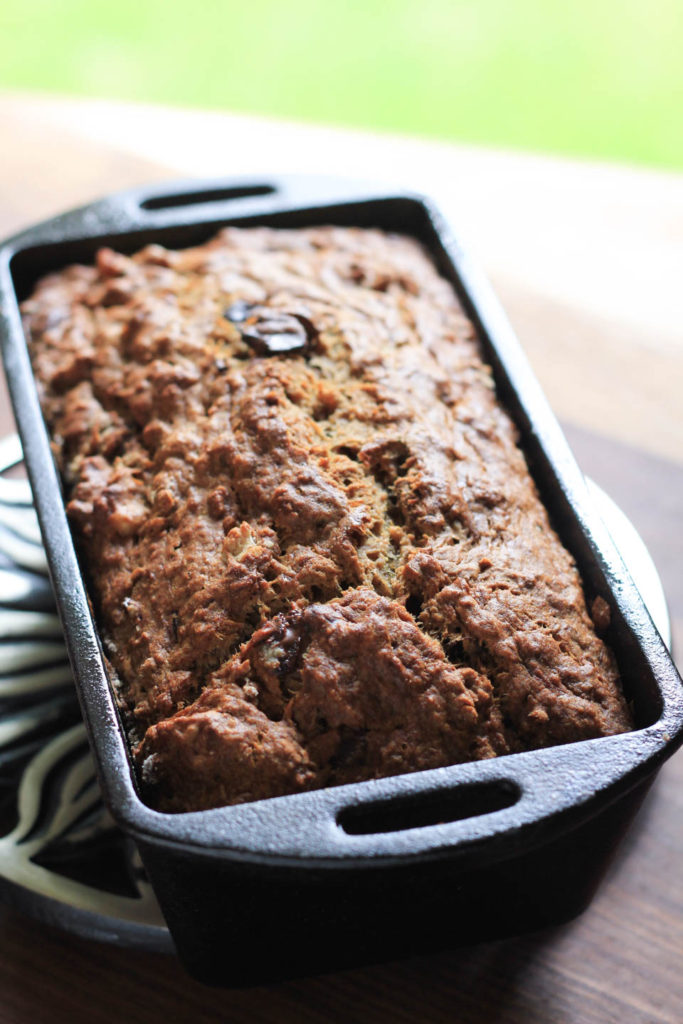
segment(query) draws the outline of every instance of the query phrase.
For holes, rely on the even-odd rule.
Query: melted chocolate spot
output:
[[[279,640],[284,651],[284,655],[280,660],[276,671],[278,676],[282,677],[293,671],[297,664],[302,646],[302,638],[299,632],[287,626],[283,631]]]
[[[307,317],[265,307],[257,307],[242,301],[236,301],[225,312],[225,317],[237,325],[245,342],[260,356],[307,352],[318,336],[318,331]]]

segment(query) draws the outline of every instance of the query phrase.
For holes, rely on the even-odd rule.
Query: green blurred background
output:
[[[683,0],[348,0],[340,4],[317,0],[198,0],[193,4],[176,0],[120,0],[115,4],[93,0],[0,0],[0,88],[39,90],[80,95],[195,106],[415,134],[424,136],[676,168],[683,168]]]

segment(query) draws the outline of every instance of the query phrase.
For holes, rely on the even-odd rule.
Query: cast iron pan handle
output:
[[[9,249],[23,249],[29,246],[39,246],[131,232],[146,228],[151,224],[162,226],[169,222],[174,224],[215,218],[219,208],[223,214],[229,205],[240,207],[262,205],[264,199],[273,199],[281,193],[277,182],[251,179],[223,182],[174,182],[153,188],[126,190],[65,213],[35,226],[9,240],[7,244]]]
[[[145,188],[123,193],[119,197],[139,224],[161,226],[189,223],[193,224],[235,216],[244,217],[269,213],[276,208],[278,212],[386,196],[386,187],[375,182],[316,175],[264,175],[223,179],[175,181],[154,186],[153,190]]]
[[[128,233],[154,228],[216,222],[236,216],[241,218],[335,203],[375,199],[386,195],[386,188],[375,182],[322,176],[292,175],[272,176],[265,175],[223,179],[174,181],[119,192],[41,223],[7,240],[3,249],[8,256],[13,250]]]
[[[508,856],[543,840],[547,833],[558,834],[592,815],[591,808],[603,805],[607,789],[614,797],[635,787],[652,772],[652,759],[662,755],[662,723],[627,734],[367,782],[360,793],[357,785],[336,787],[288,797],[182,815],[156,815],[155,834],[165,834],[166,842],[189,841],[197,852],[261,856],[273,862],[296,864],[306,860],[320,863],[371,862],[418,855],[470,856],[474,847],[482,858]],[[135,836],[144,843],[149,837],[143,828]]]
[[[237,215],[241,216],[266,212],[276,203],[280,204],[287,191],[284,181],[265,175],[228,179],[198,179],[183,181],[175,180],[125,192],[114,197],[126,211],[138,228],[175,226],[213,221]]]

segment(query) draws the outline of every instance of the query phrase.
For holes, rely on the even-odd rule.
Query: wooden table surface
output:
[[[683,319],[679,257],[683,240],[683,177],[217,115],[35,97],[0,96],[0,235],[111,190],[175,175],[309,170],[384,179],[434,193],[465,230],[492,279],[570,439],[582,468],[607,490],[637,525],[657,563],[667,594],[678,651],[683,651]],[[271,1022],[429,1022],[543,1024],[679,1024],[683,1019],[683,752],[667,763],[591,907],[575,922],[543,933],[413,960],[238,992],[207,989],[188,979],[172,956],[133,953],[64,934],[0,907],[0,1024],[190,1021]],[[0,435],[12,427],[5,393],[0,394]]]

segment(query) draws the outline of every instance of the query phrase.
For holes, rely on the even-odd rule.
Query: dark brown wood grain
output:
[[[683,653],[683,466],[647,454],[632,447],[564,423],[564,431],[582,470],[603,488],[628,516],[642,537],[657,567],[667,598],[672,626],[674,652],[680,658]],[[680,357],[683,374],[683,349]]]
[[[233,993],[203,987],[189,979],[172,956],[141,954],[66,935],[7,908],[0,908],[0,1024],[86,1024],[229,1021],[316,1024],[327,1022],[425,1022],[459,1024],[679,1024],[683,1019],[683,752],[668,762],[590,908],[575,922],[543,933],[403,962]],[[4,139],[12,137],[11,160],[0,168],[0,234],[106,191],[159,176],[158,168],[97,146],[15,124],[0,124]],[[648,544],[664,580],[679,650],[683,650],[683,467],[569,425],[568,434],[581,465],[627,512]],[[9,429],[12,420],[5,396],[0,392],[0,433]],[[49,183],[35,168],[47,149],[53,153]]]

